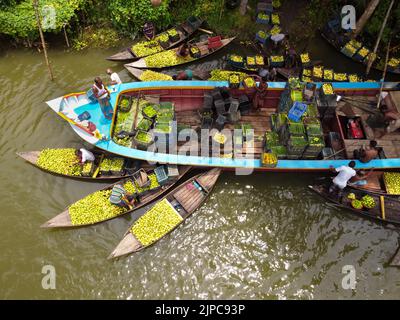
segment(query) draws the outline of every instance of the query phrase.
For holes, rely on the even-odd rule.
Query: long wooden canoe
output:
[[[186,181],[179,187],[172,191],[160,200],[161,201],[167,199],[173,207],[179,206],[180,210],[178,214],[182,217],[182,221],[174,226],[171,230],[150,244],[146,245],[141,244],[139,240],[135,237],[131,231],[133,225],[128,230],[121,241],[107,259],[116,258],[125,255],[140,251],[150,246],[171,232],[190,216],[194,212],[198,209],[207,198],[214,186],[221,172],[220,169],[215,168],[211,170],[193,177]],[[194,186],[196,184],[201,187],[202,191]]]
[[[160,69],[165,68],[174,67],[178,65],[182,65],[194,62],[204,58],[219,51],[230,44],[236,37],[231,37],[233,38],[221,39],[222,45],[219,47],[214,49],[208,50],[208,41],[204,41],[193,44],[200,49],[201,55],[199,58],[194,58],[189,56],[181,62],[177,64],[173,64],[161,66],[148,67],[145,59],[168,51],[163,51],[147,57],[146,58],[142,58],[134,62],[124,65],[127,70],[129,66],[130,67],[144,69]],[[180,48],[178,48],[168,50],[177,54]]]
[[[369,193],[387,196],[398,197],[400,196],[400,194],[391,194],[387,193],[386,187],[383,178],[383,176],[385,172],[381,171],[374,171],[366,178],[367,184],[360,186],[359,186],[348,184],[348,187],[354,189],[362,191]]]
[[[183,42],[194,34],[202,24],[203,24],[204,20],[196,18],[196,21],[192,21],[191,25],[188,21],[186,21],[175,28],[179,36],[179,40],[174,42],[170,43],[168,47],[163,50],[167,50],[170,49],[178,45]],[[128,47],[117,53],[105,59],[115,61],[127,61],[136,60],[142,58],[135,55],[132,51],[130,47]],[[160,35],[159,33],[156,37]]]
[[[57,172],[51,171],[41,167],[37,163],[38,159],[41,151],[29,151],[27,152],[17,152],[17,155],[36,167],[46,172],[56,175],[69,178],[81,180],[92,181],[104,181],[117,180],[128,177],[130,174],[124,170],[121,170],[123,174],[119,175],[101,175],[101,171],[94,179],[92,176],[77,176],[62,174]],[[95,168],[99,165],[100,158],[105,153],[101,151],[92,151],[96,157],[95,162]],[[111,155],[111,157],[115,157],[115,155]]]
[[[357,215],[362,216],[382,222],[395,224],[400,225],[400,203],[397,199],[371,194],[369,195],[375,200],[376,206],[371,209],[354,209],[351,205],[351,201],[347,197],[349,193],[355,193],[358,200],[367,193],[361,191],[355,190],[349,190],[345,189],[343,192],[341,199],[340,199],[335,195],[329,193],[326,186],[320,185],[309,186],[309,188],[327,200],[333,203],[339,207],[344,208],[350,210]]]
[[[400,267],[400,246],[397,250],[397,251],[390,261],[389,264],[390,266],[395,267]]]
[[[345,56],[355,62],[360,63],[366,65],[367,63],[363,61],[360,61],[354,58],[355,57],[350,57],[341,52],[341,48],[338,46],[336,41],[331,38],[327,35],[325,30],[321,30],[320,32],[321,36],[339,52],[344,56]],[[387,71],[388,72],[395,74],[400,74],[400,67],[397,67],[397,68],[393,70],[388,68]],[[383,71],[383,69],[382,68],[377,66],[375,61],[372,65],[372,69],[378,70],[379,71]],[[337,34],[333,34],[334,38],[338,37]]]
[[[121,216],[135,211],[140,208],[147,205],[156,199],[169,190],[190,170],[191,166],[180,166],[179,169],[179,176],[172,178],[164,185],[157,189],[151,190],[142,195],[139,195],[139,202],[135,204],[134,208],[132,210],[128,210],[122,214],[109,218],[101,220],[91,223],[75,225],[72,223],[70,213],[68,208],[64,211],[53,218],[49,220],[40,227],[45,228],[64,228],[81,227],[95,224],[116,218]],[[100,190],[111,190],[115,184],[122,182],[120,181],[105,187]],[[150,174],[153,170],[147,170],[147,173]],[[131,178],[126,178],[128,179],[122,180],[125,182]]]
[[[125,68],[139,81],[143,81],[141,79],[142,74],[147,70],[131,67],[130,66]],[[205,80],[208,78],[209,74],[207,71],[195,70],[193,70],[193,76],[194,78],[198,78],[201,80]],[[157,81],[161,81],[163,80],[159,80]],[[165,73],[160,73],[163,74]]]

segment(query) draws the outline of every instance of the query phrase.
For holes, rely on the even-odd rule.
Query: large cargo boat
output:
[[[261,171],[322,171],[345,164],[353,157],[353,151],[373,140],[377,140],[380,150],[379,157],[367,163],[357,162],[357,168],[395,169],[400,167],[400,133],[396,130],[386,134],[382,126],[383,117],[400,118],[400,92],[399,83],[387,82],[382,84],[385,99],[381,102],[387,106],[385,115],[376,109],[377,101],[381,88],[381,83],[375,82],[351,83],[343,82],[331,84],[333,92],[323,93],[322,83],[306,84],[278,82],[268,83],[268,88],[252,87],[229,89],[229,82],[199,81],[127,82],[111,91],[111,103],[115,112],[112,121],[105,119],[97,102],[90,99],[85,92],[67,95],[47,102],[50,107],[69,123],[75,132],[84,140],[101,149],[121,156],[154,162],[205,167],[219,167],[227,169],[247,169]],[[78,121],[77,116],[84,114],[91,116],[88,120],[96,125],[96,131],[91,131]],[[264,154],[273,154],[279,160],[269,163],[264,161]],[[295,120],[297,106],[305,108],[305,112]],[[201,133],[208,129],[212,129],[206,137]]]

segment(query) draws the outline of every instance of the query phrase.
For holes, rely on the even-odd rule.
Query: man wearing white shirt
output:
[[[112,69],[108,68],[106,72],[110,76],[111,80],[111,85],[117,85],[122,84],[122,82],[118,74],[117,73],[112,71]]]
[[[338,174],[333,180],[333,184],[330,186],[329,191],[331,193],[335,191],[338,192],[338,195],[340,198],[342,190],[347,186],[347,182],[353,177],[356,176],[356,172],[354,169],[355,165],[356,165],[355,161],[350,161],[348,165],[346,166],[341,166],[335,169],[336,168],[331,167],[331,170],[338,173]]]
[[[95,157],[93,153],[83,148],[81,148],[78,153],[79,158],[80,156],[81,161],[80,161],[82,164],[86,162],[87,161],[94,161],[95,159]]]

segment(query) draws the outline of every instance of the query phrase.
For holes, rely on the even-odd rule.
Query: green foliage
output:
[[[364,30],[370,40],[371,46],[375,44],[376,38],[379,33],[391,0],[382,0],[378,6],[368,22]],[[398,32],[397,34],[393,32],[393,28],[400,24],[400,6],[394,5],[391,12],[386,26],[383,33],[381,41],[382,44],[387,44],[391,35],[394,36],[398,36]]]
[[[127,33],[134,33],[141,29],[146,22],[152,22],[159,28],[164,28],[171,23],[171,19],[169,7],[169,0],[163,0],[159,7],[154,7],[151,5],[149,0],[109,0],[108,5],[109,13],[112,21],[116,28]]]
[[[174,21],[184,21],[187,17],[192,15],[201,17],[206,20],[209,26],[219,34],[222,34],[226,36],[236,36],[241,39],[246,39],[253,38],[260,25],[255,24],[253,18],[255,16],[256,0],[250,0],[248,4],[250,8],[245,15],[241,15],[238,9],[230,10],[225,7],[225,1],[221,0],[188,0],[186,1],[172,1],[170,10],[174,18]]]
[[[6,34],[18,38],[28,38],[33,39],[38,37],[38,32],[32,0],[26,0],[22,1],[18,4],[14,5],[14,1],[6,1],[12,6],[8,6],[4,9],[0,9],[0,33]],[[59,32],[64,24],[70,21],[75,16],[75,12],[77,11],[84,0],[39,0],[39,13],[42,12],[42,8],[45,6],[53,6],[56,11],[56,18],[55,29],[47,30],[48,31]]]

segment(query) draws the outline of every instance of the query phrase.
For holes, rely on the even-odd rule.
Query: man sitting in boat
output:
[[[112,204],[122,207],[128,208],[132,207],[137,199],[137,195],[128,193],[121,184],[117,184],[113,187],[109,200]]]
[[[110,120],[112,119],[113,111],[112,107],[110,103],[110,94],[109,92],[104,85],[100,77],[96,77],[94,81],[93,87],[93,93],[94,95],[97,99],[99,103],[102,112],[106,119]]]
[[[346,166],[341,166],[337,168],[335,168],[332,166],[330,167],[332,171],[340,173],[333,179],[333,182],[329,189],[329,193],[332,193],[337,192],[340,198],[342,190],[346,187],[348,182],[352,177],[356,176],[356,172],[354,169],[355,165],[356,165],[355,161],[350,161],[348,165]]]
[[[193,76],[193,74],[192,70],[188,69],[187,70],[180,72],[176,75],[172,76],[173,80],[192,80]]]
[[[188,44],[189,43],[184,43],[179,49],[177,52],[177,55],[184,58],[188,56],[190,53],[190,48]]]
[[[95,159],[95,157],[93,153],[83,148],[82,148],[77,151],[77,155],[81,164],[83,164],[87,162],[88,161],[94,161]]]
[[[354,150],[354,157],[355,159],[359,159],[362,163],[367,163],[378,156],[377,142],[375,140],[371,140],[369,146],[365,147],[364,146],[357,150]]]

